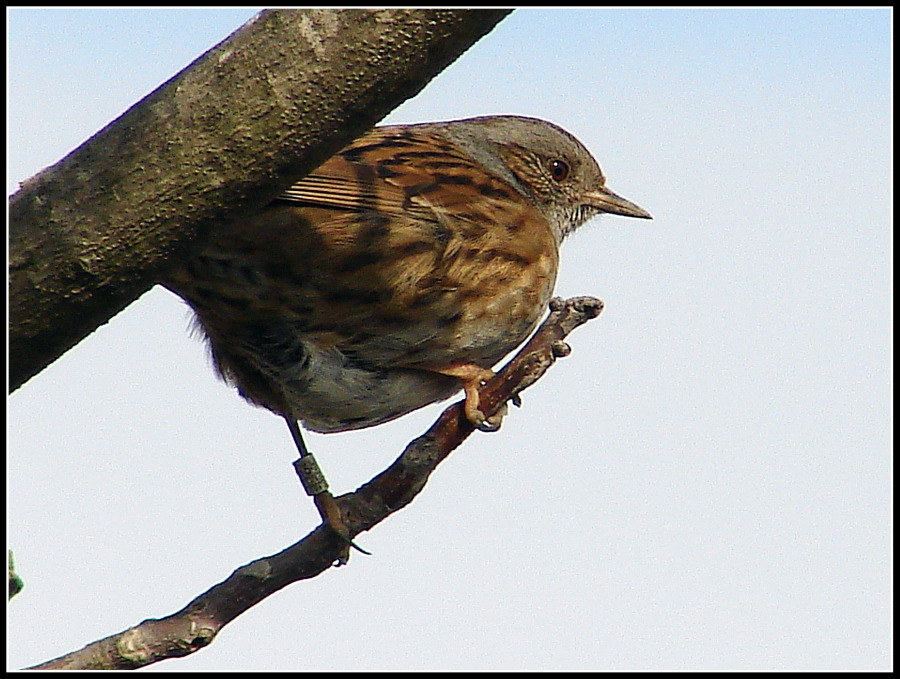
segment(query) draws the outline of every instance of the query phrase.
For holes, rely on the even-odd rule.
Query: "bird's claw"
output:
[[[482,411],[476,408],[470,413],[467,410],[467,418],[478,430],[489,433],[498,431],[501,427],[502,421],[508,412],[508,405],[504,403],[500,409],[490,417],[485,417]]]

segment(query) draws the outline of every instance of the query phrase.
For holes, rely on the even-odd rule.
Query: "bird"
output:
[[[465,417],[481,430],[497,430],[503,411],[487,418],[479,407],[478,388],[493,375],[492,367],[527,338],[545,312],[557,278],[560,246],[567,236],[600,212],[650,220],[650,213],[608,189],[598,162],[576,137],[549,121],[517,115],[492,115],[450,121],[374,127],[288,188],[257,214],[219,225],[200,249],[168,270],[159,282],[188,303],[208,344],[216,372],[248,401],[285,418],[302,457],[309,456],[298,427],[329,434],[379,425],[463,391]],[[327,491],[319,514],[340,535],[347,533]]]

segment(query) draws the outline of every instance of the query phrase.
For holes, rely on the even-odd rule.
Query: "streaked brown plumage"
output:
[[[208,341],[217,371],[248,400],[285,417],[301,455],[295,467],[323,518],[346,543],[338,562],[345,563],[352,541],[339,509],[303,440],[297,422],[316,432],[338,432],[381,424],[464,389],[466,417],[482,430],[497,429],[502,413],[486,419],[479,408],[478,386],[493,374],[490,368],[528,337],[547,307],[557,275],[559,247],[566,235],[600,212],[650,219],[649,213],[606,189],[604,176],[593,157],[573,136],[549,122],[517,116],[491,116],[450,122],[375,128],[324,163],[253,218],[222,225],[200,252],[168,273],[161,283],[189,302]]]
[[[442,123],[381,127],[358,139],[292,187],[256,217],[224,226],[201,252],[168,275],[162,283],[189,302],[208,339],[217,369],[248,400],[324,433],[378,425],[466,388],[467,417],[489,429],[478,409],[476,388],[497,361],[523,341],[536,325],[551,296],[557,272],[559,245],[565,236],[599,211],[649,219],[646,211],[606,190],[603,174],[587,150],[569,133],[545,121],[515,116],[493,116]]]

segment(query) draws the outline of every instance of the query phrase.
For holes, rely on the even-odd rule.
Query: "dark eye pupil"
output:
[[[569,166],[564,160],[555,159],[549,162],[549,170],[552,178],[556,181],[563,181],[569,176]]]

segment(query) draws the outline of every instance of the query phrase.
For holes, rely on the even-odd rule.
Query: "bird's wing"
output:
[[[378,128],[358,139],[280,195],[276,202],[307,206],[337,208],[356,212],[373,210],[386,215],[400,215],[433,222],[445,222],[448,218],[459,224],[477,222],[484,223],[484,214],[499,209],[499,215],[514,213],[517,204],[530,213],[532,207],[506,182],[490,173],[463,154],[451,143],[438,135],[410,127],[397,126]]]

